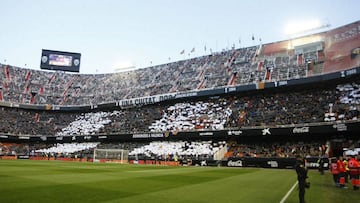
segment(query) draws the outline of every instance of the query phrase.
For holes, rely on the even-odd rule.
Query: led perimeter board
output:
[[[80,66],[81,54],[79,53],[64,52],[60,51],[46,50],[43,49],[42,51],[40,68],[42,69],[53,70],[57,70],[73,72],[79,72]]]

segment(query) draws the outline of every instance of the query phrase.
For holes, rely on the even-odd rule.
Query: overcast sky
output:
[[[288,39],[289,35],[285,33],[285,28],[289,23],[303,21],[319,20],[324,23],[331,23],[330,29],[360,20],[359,10],[360,6],[359,0],[238,0],[60,0],[0,0],[0,63],[4,63],[39,70],[41,53],[42,49],[78,52],[82,54],[82,62],[79,73],[112,73],[118,68],[132,65],[138,68],[165,63],[208,54],[210,50],[215,51],[235,47],[245,47],[258,44],[260,38],[263,44]],[[194,47],[196,52],[189,54]],[[180,54],[181,50],[185,50],[184,54]]]

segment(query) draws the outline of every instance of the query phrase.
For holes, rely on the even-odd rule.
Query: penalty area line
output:
[[[298,182],[297,180],[295,183],[285,195],[281,200],[280,203],[284,203],[285,201],[291,193],[295,188],[297,186]]]

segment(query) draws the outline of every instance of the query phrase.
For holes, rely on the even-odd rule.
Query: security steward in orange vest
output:
[[[348,160],[347,159],[349,158],[347,158],[343,160],[344,165],[346,170],[345,181],[347,184],[348,182],[349,173]]]
[[[345,183],[346,169],[343,161],[343,157],[339,156],[339,157],[337,161],[337,168],[339,172],[339,185],[342,189],[343,188],[345,187]]]
[[[331,161],[330,170],[333,176],[333,180],[335,184],[336,187],[340,186],[339,185],[339,173],[340,173],[338,169],[337,162],[335,158],[331,159]]]
[[[350,177],[352,182],[353,188],[353,190],[359,190],[360,182],[359,178],[360,172],[360,165],[359,161],[355,159],[355,157],[357,153],[353,153],[351,156],[350,160],[348,161]]]

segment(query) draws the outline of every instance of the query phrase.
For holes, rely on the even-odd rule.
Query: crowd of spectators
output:
[[[1,143],[0,141],[0,155],[11,156],[15,156],[19,154],[23,155],[25,154],[29,154],[31,150],[28,144],[9,143]]]
[[[37,157],[41,157],[49,159],[52,158],[56,159],[57,158],[81,158],[88,157],[88,158],[93,156],[94,150],[100,143],[89,142],[83,143],[58,143],[54,144],[38,143],[1,143],[0,141],[0,160],[2,156],[18,156]]]
[[[308,89],[298,89],[276,92],[257,92],[219,96],[193,100],[174,102],[165,102],[125,109],[101,110],[86,113],[80,112],[37,111],[6,107],[0,107],[0,115],[3,119],[0,125],[0,132],[4,134],[48,136],[65,136],[146,132],[173,132],[203,129],[212,130],[219,130],[231,127],[237,127],[276,126],[334,121],[341,120],[358,120],[359,114],[359,90],[360,86],[358,78],[338,84],[329,84]]]
[[[184,131],[198,129],[221,130],[226,126],[227,119],[232,113],[226,100],[225,99],[212,102],[205,102],[201,101],[193,102],[187,102],[177,103],[168,107],[168,108],[164,110],[161,119],[155,121],[148,127],[151,132],[179,131]]]
[[[1,120],[0,127],[0,131],[2,134],[25,135],[39,135],[37,136],[46,135],[54,135],[58,132],[67,127],[70,123],[76,119],[77,115],[69,113],[55,112],[35,111],[6,107],[0,107],[0,114]]]
[[[138,97],[186,91],[207,88],[211,88],[232,85],[242,85],[260,82],[266,80],[284,80],[307,77],[307,67],[299,63],[295,54],[284,54],[280,56],[260,56],[262,46],[255,46],[245,48],[233,49],[195,58],[125,72],[106,74],[78,74],[62,72],[58,71],[54,72],[35,70],[0,64],[0,101],[25,104],[75,105],[87,105],[103,103]]]
[[[137,142],[124,142],[100,143],[96,142],[76,143],[58,143],[54,144],[36,143],[0,143],[0,156],[12,156],[23,155],[31,157],[44,157],[48,158],[52,157],[57,158],[65,157],[72,158],[91,158],[94,153],[94,149],[117,149],[128,150],[129,154],[129,159],[135,160],[139,159],[166,160],[185,160],[189,159],[196,160],[216,160],[234,158],[242,158],[246,157],[257,158],[294,158],[298,155],[305,157],[331,157],[334,150],[342,149],[345,154],[350,151],[359,151],[360,147],[360,140],[345,139],[341,141],[341,145],[333,144],[329,141],[292,141],[256,142],[242,142],[238,140],[230,140],[224,141],[159,141]],[[215,154],[222,150],[221,156],[215,159]],[[333,150],[332,146],[337,148]],[[339,142],[337,139],[335,142]]]
[[[260,91],[248,93],[234,94],[176,102],[170,101],[138,107],[123,109],[104,109],[91,112],[68,112],[31,110],[9,107],[0,107],[0,133],[10,135],[63,136],[148,132],[173,132],[199,130],[219,130],[234,127],[276,126],[346,120],[358,120],[360,104],[360,78],[358,77],[351,81],[309,89],[299,89],[279,91]],[[267,81],[279,81],[302,78],[322,72],[319,50],[296,55],[293,51],[272,55],[262,55],[263,49],[262,45],[244,48],[227,50],[200,57],[130,71],[110,74],[80,74],[35,70],[0,64],[0,102],[10,102],[15,104],[84,105],[93,105],[139,97],[217,87],[252,84]],[[249,144],[233,142],[189,141],[178,141],[175,142],[125,143],[91,143],[49,144],[39,143],[31,144],[0,143],[0,155],[37,154],[67,156],[82,153],[91,155],[95,147],[107,149],[112,148],[130,150],[130,156],[154,159],[173,159],[177,158],[210,159],[219,150],[227,146],[227,157],[293,157],[300,152],[305,156],[316,157],[325,155],[329,146],[323,143],[293,143]],[[314,61],[320,68],[314,69]]]
[[[267,143],[245,144],[234,142],[229,143],[229,148],[228,152],[226,156],[229,157],[236,157],[240,158],[245,157],[255,157],[268,158],[272,157],[281,158],[294,158],[298,155],[305,157],[327,157],[329,153],[329,143],[323,143],[313,142],[309,143],[299,142],[290,142],[281,144],[279,143]]]
[[[227,146],[225,141],[218,142],[206,141],[153,141],[153,142],[139,146],[133,149],[129,152],[129,156],[134,158],[140,159],[144,158],[151,159],[160,159],[164,160],[169,159],[169,160],[180,159],[186,159],[188,158],[193,159],[204,160],[209,159],[214,160],[214,154],[222,148]]]
[[[37,149],[31,152],[37,153],[50,154],[62,154],[65,156],[67,156],[74,153],[79,152],[86,150],[92,150],[97,147],[97,146],[100,143],[85,142],[87,143],[66,143],[60,144],[60,143],[52,145],[54,146],[43,148]]]
[[[80,115],[78,115],[74,121],[73,121],[67,126],[60,131],[56,133],[56,136],[83,135],[92,135],[97,134],[99,133],[101,128],[104,128],[104,126],[112,122],[109,117],[114,116],[119,116],[121,112],[117,111],[112,111],[114,112],[96,112],[84,113]]]
[[[166,141],[136,142],[106,143],[95,143],[91,142],[81,143],[46,144],[32,143],[25,144],[7,143],[0,143],[0,156],[5,156],[27,155],[31,157],[37,156],[44,157],[67,157],[71,158],[92,157],[94,153],[94,149],[119,149],[128,150],[129,159],[135,160],[139,159],[166,160],[184,160],[188,159],[197,160],[218,160],[232,158],[241,158],[245,157],[262,158],[293,158],[300,154],[305,157],[328,157],[331,150],[329,142],[325,143],[319,142],[303,143],[305,142],[267,143],[240,143],[236,141],[183,141]],[[220,158],[216,158],[215,154],[222,151]]]

